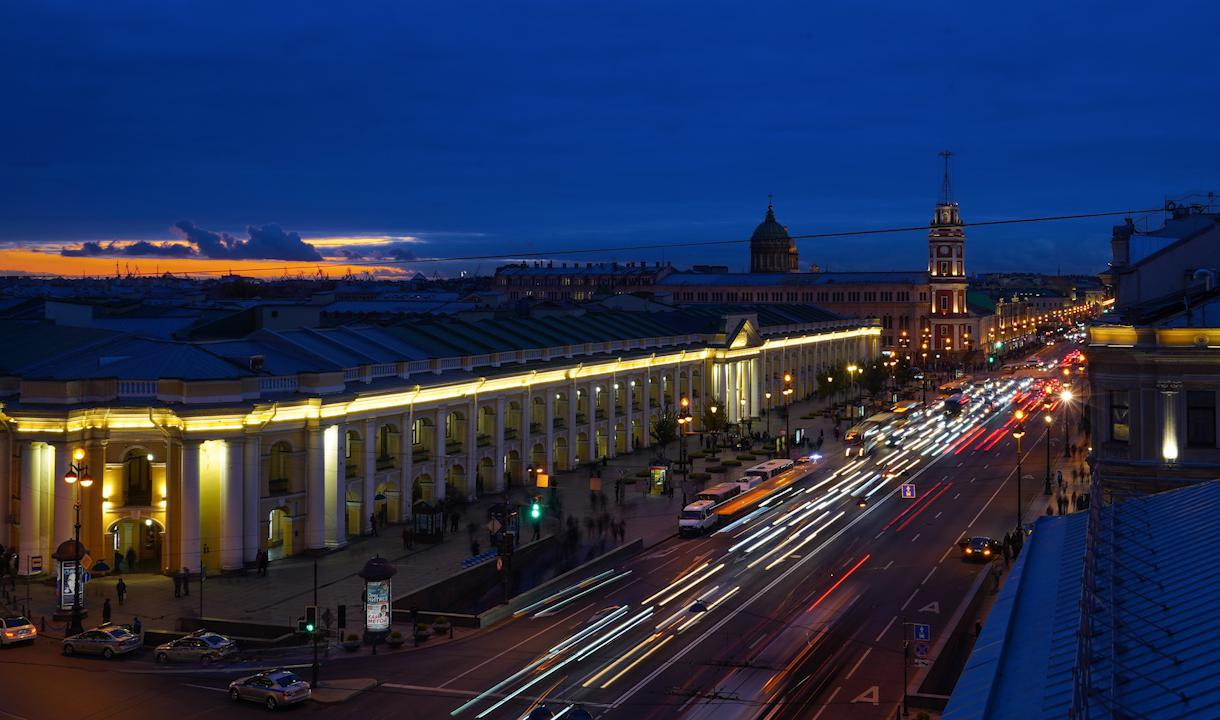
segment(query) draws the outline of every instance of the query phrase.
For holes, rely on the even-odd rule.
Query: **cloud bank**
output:
[[[59,255],[66,257],[144,257],[308,261],[323,261],[323,255],[312,245],[303,241],[298,233],[285,231],[277,224],[251,225],[247,227],[248,238],[243,240],[229,234],[210,231],[184,220],[175,223],[174,227],[187,242],[167,242],[155,243],[142,240],[130,243],[86,241],[78,247],[62,247]]]

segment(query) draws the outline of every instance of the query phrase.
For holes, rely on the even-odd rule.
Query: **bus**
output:
[[[963,387],[961,383],[957,382],[949,382],[937,387],[938,397],[946,398],[963,393]]]
[[[725,482],[707,488],[696,495],[694,501],[684,507],[679,516],[679,534],[683,536],[694,536],[714,527],[720,522],[721,516],[715,512],[716,508],[741,494],[742,490],[739,484],[734,482]]]
[[[723,482],[700,491],[695,497],[696,500],[705,500],[712,501],[714,505],[718,505],[740,494],[742,491],[738,483],[734,482]]]
[[[845,455],[850,456],[856,456],[861,457],[870,453],[883,441],[886,429],[898,416],[893,412],[884,412],[873,415],[849,429],[843,438],[846,448]]]
[[[738,482],[743,491],[753,488],[763,481],[776,476],[794,467],[794,462],[789,459],[777,459],[765,462],[745,470],[743,476]]]
[[[922,413],[923,403],[917,400],[905,400],[897,403],[890,408],[890,412],[901,418],[911,418],[919,416]]]
[[[944,404],[944,412],[946,416],[955,416],[960,414],[962,410],[970,401],[969,396],[963,393],[960,393],[945,399]]]

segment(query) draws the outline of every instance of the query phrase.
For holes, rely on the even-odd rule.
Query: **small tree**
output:
[[[822,398],[827,398],[841,391],[847,387],[848,383],[847,373],[844,366],[837,366],[830,368],[823,368],[817,375],[817,395]]]
[[[713,451],[714,453],[718,451],[718,445],[719,433],[723,431],[725,424],[725,409],[723,403],[713,397],[712,401],[704,406],[702,418],[702,426],[706,432],[712,433]],[[717,408],[714,413],[711,409],[713,406]]]
[[[665,409],[654,421],[650,433],[655,442],[659,445],[663,455],[668,445],[678,439],[679,425],[677,421],[678,417],[676,411],[672,409]]]
[[[888,379],[889,375],[888,369],[878,361],[862,366],[861,376],[860,381],[870,395],[875,395],[882,391]]]

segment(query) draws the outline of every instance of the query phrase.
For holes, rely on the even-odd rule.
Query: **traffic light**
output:
[[[988,363],[990,364],[994,364],[995,360],[995,356],[993,355],[989,355],[988,359]]]
[[[535,521],[540,520],[542,513],[541,497],[535,496],[531,504],[529,514],[530,512],[530,518]]]
[[[318,617],[318,606],[314,605],[306,606],[305,623],[305,632],[312,633],[316,630]]]

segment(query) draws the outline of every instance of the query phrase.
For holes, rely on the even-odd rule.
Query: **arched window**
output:
[[[150,461],[148,452],[140,448],[134,448],[127,451],[124,457],[124,474],[123,497],[125,505],[151,505],[152,494]]]
[[[280,494],[289,492],[291,474],[291,456],[292,450],[290,444],[284,441],[274,443],[270,449],[269,466],[269,494]]]

